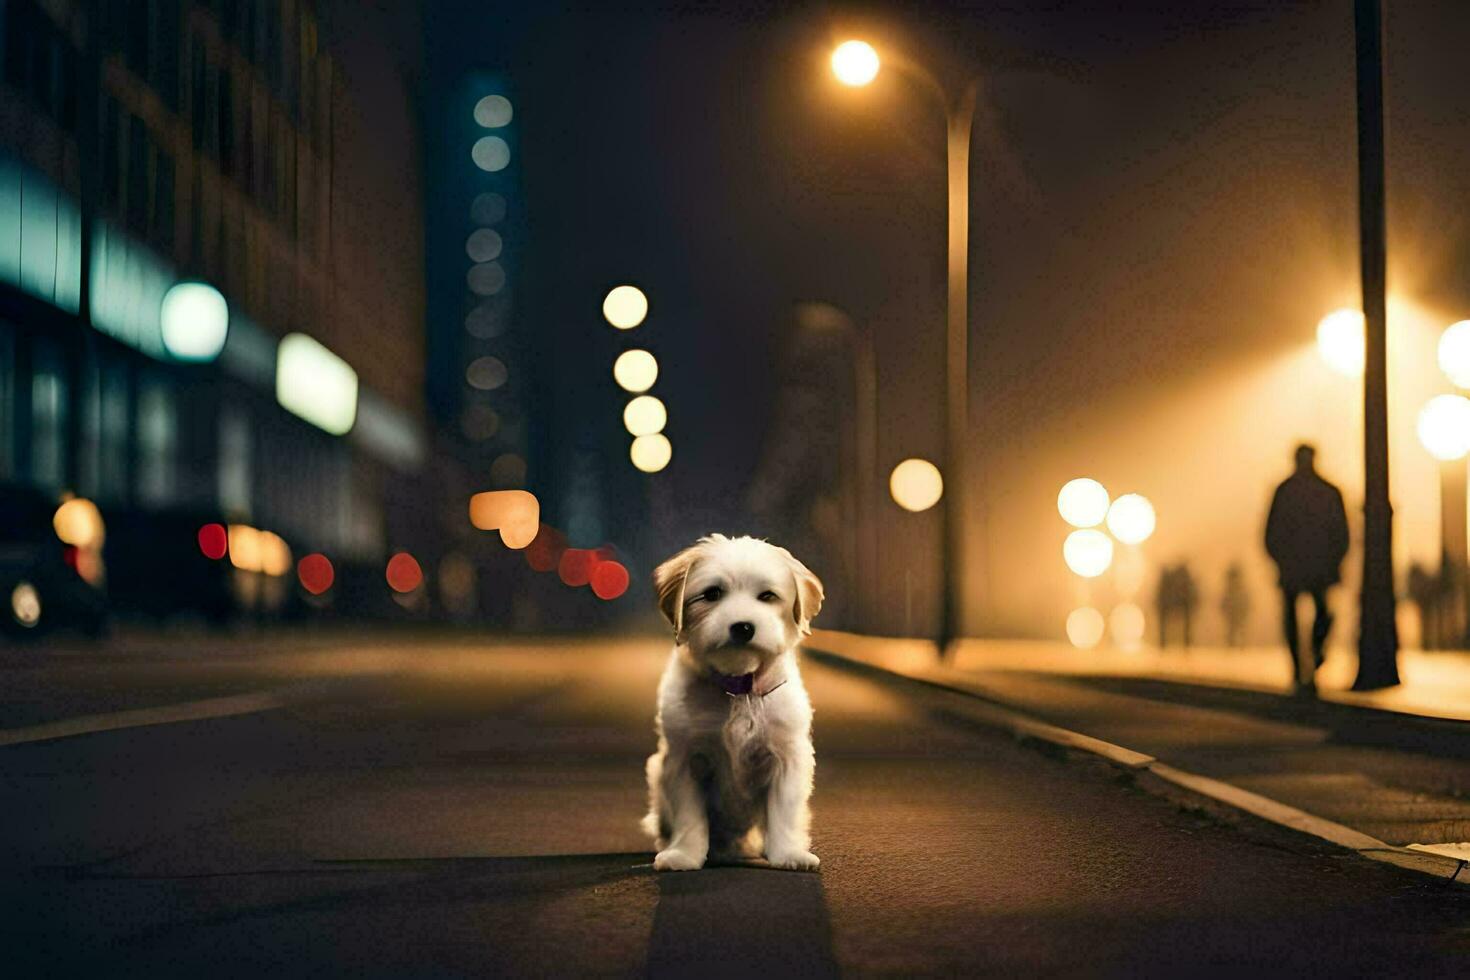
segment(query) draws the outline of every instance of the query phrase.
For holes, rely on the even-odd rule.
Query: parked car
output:
[[[96,509],[89,501],[77,501],[67,514],[81,517],[86,536],[76,535],[76,521],[65,522],[60,530],[67,531],[73,542],[64,541],[58,532],[57,511],[64,501],[48,493],[28,487],[4,485],[0,487],[0,601],[4,602],[0,631],[11,637],[35,636],[61,628],[77,629],[92,636],[105,633],[109,620],[109,604],[103,586],[105,575],[100,544],[104,529]]]

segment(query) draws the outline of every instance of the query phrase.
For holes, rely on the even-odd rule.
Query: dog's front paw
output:
[[[704,857],[694,855],[682,850],[671,848],[660,851],[656,856],[653,863],[656,871],[687,871],[700,869],[704,863]]]
[[[820,865],[820,859],[814,854],[808,851],[800,850],[792,850],[773,853],[767,856],[768,861],[772,867],[785,870],[808,871],[816,871]]]

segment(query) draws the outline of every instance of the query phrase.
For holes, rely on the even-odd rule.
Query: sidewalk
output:
[[[1151,756],[1170,766],[1221,781],[1398,846],[1413,846],[1470,859],[1470,721],[1470,658],[1452,654],[1405,654],[1403,690],[1363,695],[1347,691],[1355,665],[1349,655],[1336,651],[1318,677],[1324,700],[1312,701],[1288,697],[1289,673],[1285,653],[1265,651],[1078,652],[1059,644],[974,641],[958,643],[953,664],[940,665],[932,642],[817,631],[807,644],[810,649],[982,697],[1058,726]]]

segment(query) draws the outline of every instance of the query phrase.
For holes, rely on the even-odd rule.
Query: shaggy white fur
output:
[[[808,799],[812,790],[815,760],[810,731],[812,709],[798,669],[795,650],[821,606],[824,591],[817,577],[785,549],[753,538],[710,535],[661,564],[654,575],[660,608],[675,629],[675,645],[659,685],[657,722],[658,748],[646,764],[651,807],[642,827],[657,841],[656,870],[695,870],[711,858],[766,858],[774,867],[815,871],[820,860],[810,852]]]

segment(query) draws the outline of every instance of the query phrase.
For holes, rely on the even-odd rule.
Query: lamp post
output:
[[[961,630],[960,616],[963,544],[962,519],[965,455],[968,427],[968,350],[969,164],[973,117],[978,95],[978,79],[971,79],[955,96],[929,72],[916,63],[900,60],[895,63],[920,81],[940,102],[946,117],[948,212],[945,422],[944,478],[950,486],[943,511],[942,610],[939,644],[942,657]],[[882,63],[872,45],[852,39],[838,46],[832,54],[832,69],[838,80],[849,87],[862,87],[874,81]]]

